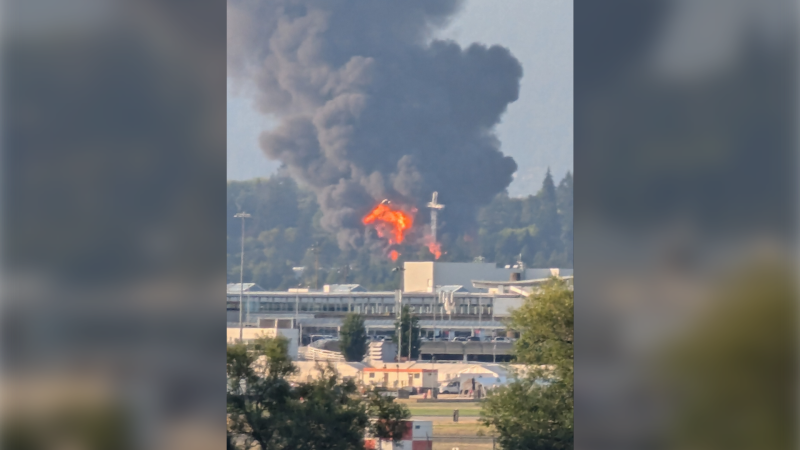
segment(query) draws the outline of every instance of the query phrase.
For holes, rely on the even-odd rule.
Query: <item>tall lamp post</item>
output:
[[[245,229],[245,219],[249,218],[252,216],[245,212],[240,212],[235,215],[234,218],[241,218],[242,227],[241,236],[241,251],[240,274],[240,295],[239,299],[240,301],[239,305],[240,309],[239,318],[239,328],[240,334],[239,339],[241,343],[243,340],[243,283],[244,259],[244,251]]]
[[[397,315],[398,321],[398,326],[396,332],[398,348],[397,349],[397,362],[399,362],[402,355],[401,349],[402,345],[402,290],[398,290],[396,293],[396,298],[399,298],[399,302]],[[401,266],[397,266],[391,270],[392,272],[396,272],[402,275],[405,268]]]

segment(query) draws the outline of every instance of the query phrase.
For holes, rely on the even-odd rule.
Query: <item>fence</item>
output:
[[[332,361],[336,362],[345,361],[344,356],[339,352],[330,351],[308,346],[298,348],[298,356],[300,360],[313,361]]]

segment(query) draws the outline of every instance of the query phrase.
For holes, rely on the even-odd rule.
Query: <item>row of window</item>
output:
[[[375,378],[376,373],[372,372],[369,374],[369,378]],[[420,378],[420,374],[419,373],[415,373],[414,376],[415,379],[419,379]]]
[[[300,304],[347,304],[351,303],[356,304],[361,304],[365,303],[372,304],[394,304],[395,300],[394,297],[380,298],[349,298],[345,297],[325,298],[306,298],[300,298]],[[253,297],[245,296],[245,301],[265,303],[296,303],[297,299],[293,297]],[[403,304],[413,303],[416,306],[429,306],[433,300],[429,298],[415,298],[403,297]],[[491,299],[485,298],[479,299],[472,297],[466,298],[456,298],[456,304],[460,302],[474,304],[476,307],[478,303],[487,304],[491,304]],[[238,302],[238,296],[228,296],[228,300]]]
[[[270,303],[259,303],[257,310],[264,312],[294,312],[298,305],[300,312],[348,312],[350,311],[361,314],[395,314],[395,309],[394,305],[371,304],[367,305],[327,304],[322,304],[316,303],[312,304],[276,303],[268,302]],[[476,306],[478,305],[457,305],[454,312],[458,315],[492,315],[492,307],[488,305]],[[432,314],[434,309],[431,305],[418,305],[410,307],[412,313],[419,314]],[[443,305],[436,305],[435,311],[437,315],[442,315],[446,314]],[[251,310],[256,310],[255,304]],[[352,305],[352,310],[347,309]]]

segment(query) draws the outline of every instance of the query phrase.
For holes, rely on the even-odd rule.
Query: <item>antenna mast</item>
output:
[[[437,241],[437,212],[445,207],[444,205],[438,203],[438,192],[434,191],[432,195],[432,200],[426,206],[431,209],[431,226],[433,242],[435,244]]]

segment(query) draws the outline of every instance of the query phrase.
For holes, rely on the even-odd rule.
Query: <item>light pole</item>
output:
[[[239,299],[240,301],[239,305],[240,307],[239,320],[240,342],[244,341],[243,340],[243,288],[244,254],[245,226],[245,219],[249,218],[252,216],[245,212],[240,212],[235,215],[234,218],[241,218],[242,227],[241,236],[241,251],[240,274],[240,295]]]
[[[410,362],[412,358],[411,359],[412,345],[412,324],[413,324],[410,307],[409,310],[409,342],[408,357],[408,361]]]
[[[403,342],[402,335],[402,289],[396,291],[396,304],[399,298],[399,305],[397,306],[398,310],[397,309],[398,326],[396,332],[398,349],[397,347],[397,362],[401,362],[400,361],[402,354],[402,346]],[[397,266],[391,270],[392,272],[396,272],[402,275],[405,267]]]

